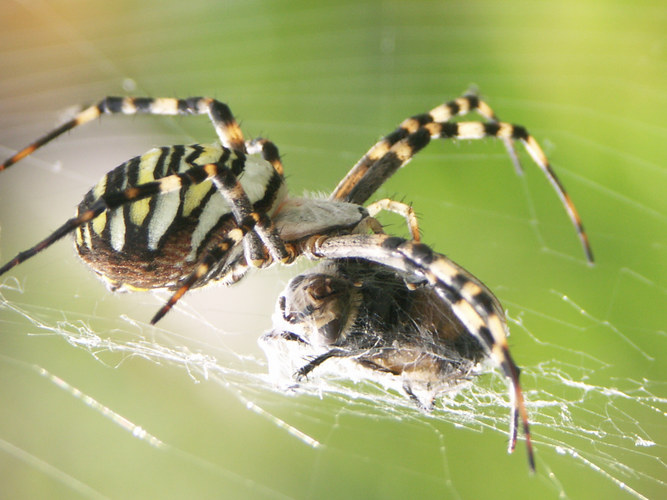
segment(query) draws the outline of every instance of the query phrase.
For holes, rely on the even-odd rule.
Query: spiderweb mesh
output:
[[[505,455],[509,407],[505,381],[491,368],[425,415],[402,395],[346,376],[317,378],[288,394],[274,386],[256,339],[270,327],[274,301],[288,280],[309,264],[257,272],[232,289],[210,288],[191,294],[155,329],[146,323],[167,296],[147,294],[111,295],[76,259],[69,243],[60,243],[0,279],[0,472],[3,495],[16,498],[213,497],[277,498],[438,495],[455,498],[588,498],[658,498],[664,496],[667,394],[665,367],[667,208],[665,203],[664,132],[657,110],[664,107],[664,48],[659,35],[665,16],[647,1],[630,13],[611,1],[596,9],[562,2],[523,8],[515,20],[492,2],[481,7],[423,2],[407,10],[400,2],[343,3],[330,7],[279,6],[271,2],[232,2],[216,9],[199,2],[108,6],[101,10],[76,1],[46,2],[24,0],[2,4],[9,27],[0,37],[0,67],[16,69],[0,79],[0,156],[4,157],[47,130],[67,105],[89,102],[107,94],[162,95],[212,95],[230,103],[248,136],[267,135],[281,147],[292,192],[329,190],[371,143],[403,118],[457,95],[475,81],[502,118],[528,126],[544,147],[583,216],[598,260],[594,268],[585,265],[575,236],[549,186],[522,152],[525,176],[516,177],[501,145],[493,142],[432,145],[378,194],[411,201],[419,213],[425,241],[472,271],[496,293],[508,312],[512,353],[520,366],[536,449],[537,475],[529,478],[522,441],[513,457]],[[206,141],[213,135],[205,119],[114,118],[75,131],[0,176],[0,249],[2,262],[40,239],[69,216],[82,194],[113,166],[156,145]],[[537,19],[568,19],[568,30],[551,28],[549,40],[538,39]],[[388,231],[404,234],[401,221],[388,217]]]

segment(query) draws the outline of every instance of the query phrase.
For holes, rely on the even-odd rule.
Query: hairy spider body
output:
[[[420,243],[416,219],[410,207],[387,199],[361,206],[390,177],[433,139],[479,139],[492,136],[504,142],[519,172],[520,168],[512,143],[520,140],[557,192],[581,240],[587,259],[592,262],[591,248],[577,212],[536,140],[523,127],[499,121],[489,106],[471,93],[403,121],[396,130],[377,142],[346,175],[327,200],[288,198],[277,146],[264,139],[246,141],[227,104],[203,96],[185,99],[107,97],[21,150],[0,165],[1,172],[60,135],[105,114],[208,115],[220,142],[205,145],[173,146],[154,149],[113,169],[84,197],[75,214],[49,236],[0,267],[0,275],[73,232],[78,253],[114,289],[172,289],[172,296],[150,321],[154,323],[164,316],[189,289],[214,281],[230,285],[242,278],[250,267],[265,267],[275,263],[289,263],[301,255],[330,262],[325,280],[347,289],[342,300],[328,300],[327,326],[319,316],[317,334],[301,338],[324,352],[297,372],[298,379],[328,358],[355,355],[360,365],[404,376],[406,391],[427,408],[433,398],[415,393],[436,394],[451,371],[453,380],[460,379],[479,358],[478,346],[500,368],[512,385],[512,451],[516,439],[517,417],[522,420],[531,470],[534,466],[527,413],[519,383],[519,370],[510,355],[506,339],[508,330],[501,306],[490,290],[465,269]],[[387,236],[373,216],[381,210],[397,211],[407,219],[413,240]],[[281,300],[284,308],[299,306],[295,297],[312,288],[298,284]],[[486,122],[453,122],[452,117],[478,112]],[[427,323],[432,340],[423,345],[422,331],[409,323]],[[356,355],[358,349],[379,341],[382,350]],[[305,316],[291,323],[286,312],[287,332],[303,325]],[[381,294],[392,296],[393,306],[382,305]],[[401,284],[418,289],[408,294],[397,291]],[[394,321],[403,326],[396,331],[387,327]],[[464,351],[456,342],[464,342],[472,350]],[[359,266],[344,263],[348,258],[360,262]],[[422,391],[430,384],[438,389]]]

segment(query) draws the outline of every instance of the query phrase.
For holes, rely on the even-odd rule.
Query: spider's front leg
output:
[[[428,145],[432,139],[480,139],[492,137],[502,140],[508,149],[518,172],[521,172],[513,145],[517,141],[522,142],[529,154],[551,184],[565,209],[577,233],[589,264],[593,263],[593,255],[587,235],[577,210],[536,139],[522,126],[498,121],[492,110],[474,95],[468,95],[440,106],[428,113],[417,115],[406,120],[394,131],[375,144],[348,173],[335,189],[329,198],[361,204],[365,202],[397,171],[411,160],[415,154]],[[449,121],[454,115],[466,113],[477,108],[488,122],[459,122]]]
[[[444,308],[450,309],[457,320],[478,343],[508,379],[512,389],[510,394],[513,404],[511,415],[509,452],[513,451],[517,440],[518,417],[521,420],[527,447],[529,464],[532,471],[535,467],[529,428],[529,421],[519,380],[519,369],[513,360],[507,342],[508,330],[502,307],[498,300],[488,288],[470,273],[443,255],[435,252],[425,245],[382,234],[354,234],[342,236],[314,236],[303,242],[298,250],[302,253],[316,259],[340,260],[361,259],[374,263],[416,280],[426,280],[431,288],[442,300]]]
[[[444,103],[423,114],[415,115],[406,119],[392,132],[373,145],[368,151],[352,168],[332,193],[331,198],[348,200],[353,199],[352,191],[355,187],[366,175],[371,167],[391,150],[393,146],[410,135],[416,132],[426,124],[435,122],[440,123],[448,122],[458,116],[463,116],[476,111],[480,115],[489,122],[499,122],[498,117],[488,104],[479,98],[476,90],[471,89],[459,98]],[[502,138],[517,172],[521,172],[519,161],[511,138]],[[365,201],[355,199],[356,203]]]

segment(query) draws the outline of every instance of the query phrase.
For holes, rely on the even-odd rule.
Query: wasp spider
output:
[[[510,381],[513,404],[510,452],[517,438],[517,416],[521,420],[527,444],[530,467],[534,468],[527,413],[519,383],[519,369],[511,358],[506,339],[508,330],[502,308],[492,292],[469,272],[419,242],[417,224],[410,210],[386,200],[363,207],[374,191],[433,139],[479,139],[492,136],[503,140],[518,167],[512,143],[520,141],[551,182],[575,226],[589,262],[593,257],[579,216],[535,139],[523,127],[499,121],[487,104],[471,93],[403,121],[398,128],[375,144],[347,174],[327,199],[288,198],[277,146],[263,138],[246,141],[227,104],[208,98],[105,98],[3,162],[2,171],[64,133],[104,114],[209,115],[219,142],[159,147],[124,163],[107,173],[83,198],[75,215],[46,238],[0,267],[0,275],[73,232],[77,253],[113,289],[170,289],[174,294],[151,320],[157,323],[189,289],[214,281],[230,285],[242,278],[250,267],[264,267],[277,262],[289,263],[301,255],[327,263],[319,273],[308,273],[291,282],[279,302],[278,317],[289,326],[277,335],[323,346],[328,350],[299,369],[296,377],[302,377],[329,357],[356,356],[359,363],[381,370],[406,374],[416,336],[414,327],[405,327],[404,340],[392,351],[369,351],[359,354],[384,336],[382,347],[392,342],[387,323],[430,322],[434,333],[424,361],[418,363],[404,388],[413,398],[428,407],[428,397],[420,396],[418,378],[441,380],[448,370],[461,376],[483,355],[490,357]],[[399,211],[410,221],[412,241],[386,235],[373,216],[380,210]],[[455,116],[477,111],[485,121],[451,121]],[[304,335],[302,326],[313,317],[317,335]],[[438,308],[446,312],[447,323],[430,318]],[[414,296],[396,292],[399,283]],[[315,309],[319,305],[327,309],[326,315]],[[383,304],[383,294],[394,300]],[[368,333],[368,338],[358,338],[361,331]],[[392,303],[403,312],[391,311]]]

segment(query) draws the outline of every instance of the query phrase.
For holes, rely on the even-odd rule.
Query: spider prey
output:
[[[438,395],[457,386],[469,377],[478,362],[484,359],[484,349],[474,336],[467,334],[465,327],[449,307],[445,307],[438,291],[438,285],[429,286],[426,280],[412,282],[420,273],[405,274],[377,264],[357,259],[328,260],[311,270],[292,279],[278,301],[273,323],[275,328],[261,337],[260,344],[266,352],[272,378],[290,380],[295,374],[298,381],[329,359],[344,358],[352,360],[362,373],[378,380],[388,386],[402,390],[423,409],[430,410]]]
[[[574,224],[588,260],[592,262],[591,250],[577,211],[555,175],[538,143],[523,127],[498,121],[490,107],[472,92],[402,122],[397,129],[376,143],[343,178],[327,200],[288,197],[277,146],[264,139],[246,141],[227,104],[205,97],[184,99],[107,97],[17,153],[0,165],[2,171],[62,134],[103,114],[208,115],[216,132],[219,142],[155,148],[112,169],[84,196],[74,216],[40,242],[0,267],[0,275],[73,232],[77,253],[95,272],[107,281],[111,289],[170,289],[174,294],[150,321],[155,324],[190,289],[213,281],[231,284],[241,279],[250,267],[262,268],[277,262],[289,263],[302,255],[326,262],[318,274],[330,277],[333,294],[343,287],[342,299],[327,300],[327,280],[312,273],[296,279],[281,300],[287,334],[329,350],[300,369],[296,376],[303,376],[328,357],[354,354],[360,363],[391,371],[408,372],[415,328],[409,324],[429,320],[438,302],[451,326],[434,319],[433,341],[429,341],[425,360],[420,360],[405,390],[427,407],[430,403],[420,387],[450,371],[459,377],[484,353],[502,370],[512,386],[513,419],[521,418],[527,446],[530,466],[534,468],[528,421],[519,382],[519,372],[510,355],[506,340],[508,331],[502,308],[490,290],[466,270],[417,241],[387,236],[372,215],[383,209],[399,211],[412,221],[413,235],[418,237],[414,218],[388,200],[362,206],[383,183],[433,139],[478,139],[495,136],[504,142],[518,169],[512,142],[520,141],[549,179]],[[328,310],[327,323],[316,327],[318,334],[309,336],[292,331],[304,328],[304,318],[315,311],[299,309],[298,295],[318,289]],[[377,303],[379,291],[388,290],[402,312],[389,311]],[[391,317],[406,326],[403,332],[390,332],[383,326]],[[451,121],[455,116],[477,111],[484,121]],[[355,327],[356,318],[379,330],[375,333]],[[399,347],[389,355],[385,349],[394,335]],[[417,289],[410,295],[395,291],[401,286]],[[511,451],[516,435],[516,424],[512,424]],[[344,339],[356,336],[354,348]],[[368,338],[358,339],[360,331],[368,333]],[[401,333],[409,337],[404,341],[397,337]],[[368,347],[367,354],[356,353]]]

